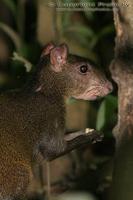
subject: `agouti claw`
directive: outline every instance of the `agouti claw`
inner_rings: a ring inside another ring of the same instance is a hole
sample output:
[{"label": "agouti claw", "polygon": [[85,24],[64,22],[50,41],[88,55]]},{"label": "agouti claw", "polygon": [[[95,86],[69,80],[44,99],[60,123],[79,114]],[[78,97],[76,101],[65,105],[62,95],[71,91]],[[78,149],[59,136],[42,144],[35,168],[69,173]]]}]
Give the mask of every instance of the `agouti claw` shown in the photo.
[{"label": "agouti claw", "polygon": [[101,142],[103,139],[104,137],[105,136],[99,133],[95,130],[94,129],[86,128],[85,130],[85,134],[90,135],[91,138],[92,136],[91,140],[93,145],[94,144],[98,142]]}]

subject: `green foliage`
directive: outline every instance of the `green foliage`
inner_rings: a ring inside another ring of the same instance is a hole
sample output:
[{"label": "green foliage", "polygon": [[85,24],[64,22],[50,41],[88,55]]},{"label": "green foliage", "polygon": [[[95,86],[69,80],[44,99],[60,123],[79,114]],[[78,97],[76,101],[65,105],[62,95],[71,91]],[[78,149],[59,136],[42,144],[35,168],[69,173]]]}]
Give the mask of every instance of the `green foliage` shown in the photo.
[{"label": "green foliage", "polygon": [[14,44],[17,50],[19,50],[21,46],[21,39],[17,33],[18,32],[16,32],[10,27],[4,23],[0,22],[0,29],[4,31],[10,38]]},{"label": "green foliage", "polygon": [[117,106],[118,108],[117,101],[117,97],[110,95],[108,95],[102,102],[98,111],[96,125],[96,129],[100,131],[100,130],[104,131],[105,130],[109,130],[110,125],[111,126],[114,126],[115,122],[116,124],[116,120]]},{"label": "green foliage", "polygon": [[[32,32],[32,38],[34,39],[27,40],[27,38],[31,38],[31,37],[28,32],[25,31],[27,27],[26,26],[26,19],[27,15],[26,10],[26,6],[25,6],[27,2],[22,0],[16,0],[18,1],[12,0],[2,0],[2,4],[6,7],[5,11],[10,13],[11,15],[11,20],[14,24],[14,26],[9,25],[2,21],[2,18],[0,18],[0,28],[10,40],[11,45],[8,45],[11,47],[12,44],[12,54],[10,57],[9,62],[8,64],[11,72],[9,82],[7,82],[7,85],[9,85],[9,88],[16,87],[15,88],[23,84],[28,77],[32,67],[33,66],[37,63],[39,54],[40,54],[40,48],[41,48],[37,40],[36,35],[36,31]],[[35,6],[34,1],[32,1],[32,7],[34,11]],[[8,88],[8,86],[4,85],[5,88]],[[32,13],[33,16],[36,13]],[[33,24],[29,24],[29,28],[31,25]]]},{"label": "green foliage", "polygon": [[16,5],[13,0],[12,1],[10,0],[2,0],[2,1],[9,9],[15,18],[16,16],[17,18],[17,9]]},{"label": "green foliage", "polygon": [[[59,13],[57,12],[55,17],[59,18],[59,25],[58,30],[60,38],[71,43],[75,42],[74,44],[85,51],[82,54],[93,60],[93,61],[99,65],[101,65],[105,68],[109,63],[111,58],[107,56],[111,54],[111,47],[113,39],[110,41],[111,38],[114,33],[114,29],[112,17],[109,13],[99,13],[85,10],[81,12],[70,12],[66,11]],[[13,86],[14,87],[21,85],[20,82],[22,83],[25,81],[25,77],[31,70],[32,66],[34,67],[37,62],[41,49],[40,45],[39,45],[37,40],[36,31],[32,32],[33,39],[28,40],[27,37],[31,39],[31,35],[26,31],[26,26],[24,22],[27,16],[24,5],[26,1],[20,0],[16,1],[12,0],[1,0],[13,16],[14,26],[12,27],[8,25],[0,19],[0,28],[10,39],[14,46],[12,52],[15,52],[12,57],[12,60],[10,64],[12,69],[12,74],[16,74],[16,81]],[[96,125],[97,129],[110,134],[111,130],[114,125],[116,121],[117,99],[115,96],[110,95],[103,100],[98,110]],[[77,1],[71,0],[63,0],[64,3],[76,2],[85,3],[97,2],[97,0],[87,0],[85,1],[81,0]],[[36,5],[33,0],[31,3],[33,9],[32,14],[33,16]],[[74,102],[76,100],[70,99],[67,103],[69,104]],[[108,41],[109,41],[107,45],[104,45],[106,37]],[[3,78],[0,82],[1,86],[3,82]],[[56,19],[53,19],[56,25]],[[17,77],[19,76],[23,76],[19,79]],[[103,63],[102,57],[103,55],[104,62]],[[105,60],[109,61],[106,63]],[[28,25],[31,26],[31,24]]]},{"label": "green foliage", "polygon": [[22,63],[23,63],[23,64],[25,67],[26,68],[26,72],[30,72],[32,68],[32,64],[27,60],[23,57],[19,55],[17,54],[19,53],[14,52],[13,54],[13,58],[11,58],[15,61],[18,61]]},{"label": "green foliage", "polygon": [[[101,12],[103,13],[87,11],[86,8],[82,13],[67,12],[67,10],[61,14],[61,23],[59,31],[61,36],[62,37],[67,39],[67,41],[76,42],[81,47],[85,49],[85,52],[87,52],[87,56],[93,60],[96,63],[104,68],[103,70],[105,70],[106,66],[108,66],[111,60],[111,55],[112,43],[114,39],[114,32],[113,17],[109,14],[111,13],[107,13]],[[103,101],[101,103],[99,108],[97,112],[96,129],[101,131],[105,133],[109,136],[110,136],[117,119],[117,97],[112,95],[105,97]],[[65,0],[62,2],[69,2],[67,3],[73,2],[88,3],[96,3],[99,1],[95,0],[87,0],[85,1],[81,0],[79,1]],[[72,101],[67,102],[72,104]],[[107,40],[107,44],[105,44],[106,42]],[[104,56],[103,54],[104,51]],[[98,54],[100,53],[101,55]],[[113,52],[112,55],[113,57]]]},{"label": "green foliage", "polygon": [[[14,88],[18,89],[26,82],[28,78],[31,78],[30,73],[38,61],[41,50],[41,46],[38,41],[37,34],[37,27],[34,21],[38,19],[37,6],[41,1],[32,0],[30,1],[22,0],[1,0],[1,1],[7,9],[7,12],[11,13],[12,23],[8,24],[0,18],[0,31],[2,30],[10,42],[9,48],[12,53],[10,56],[7,69],[10,69],[7,74],[0,71],[0,89],[5,90]],[[68,42],[68,45],[73,45],[75,50],[80,54],[92,60],[99,65],[103,66],[103,70],[107,71],[107,67],[112,59],[111,57],[113,50],[114,32],[113,19],[111,13],[97,12],[88,11],[85,9],[81,12],[76,12],[72,11],[54,12],[52,21],[51,18],[49,26],[55,27],[53,28],[53,32],[57,32],[59,39],[57,39],[55,35],[54,41],[64,42]],[[89,109],[88,118],[88,127],[96,128],[112,141],[112,130],[116,123],[117,119],[117,98],[114,90],[113,94],[106,97],[99,101],[96,101],[92,103],[88,102],[87,112]],[[92,161],[92,152],[90,151],[84,154],[84,148],[83,151],[83,156],[89,163],[89,168],[86,174],[82,177],[83,183],[78,176],[78,178],[84,192],[86,187],[92,194],[94,191],[98,192],[97,188],[97,184],[101,178],[101,171],[99,174],[99,168],[97,168],[98,164],[101,165],[107,160],[107,157],[99,157]],[[61,0],[61,2],[83,2],[89,3],[94,2],[98,2],[98,0]],[[74,104],[77,100],[72,98],[67,100],[67,105]],[[105,155],[111,147],[107,145],[102,145]],[[76,155],[76,163],[83,160],[82,159],[80,154],[79,159]],[[35,19],[27,23],[27,19],[31,18],[35,14]],[[30,28],[35,25],[35,30],[31,32],[26,28]],[[27,6],[25,10],[25,3],[29,2],[31,11]],[[43,6],[47,4],[45,0],[42,0]],[[89,199],[95,199],[92,197],[86,197]],[[44,23],[44,19],[42,17],[42,23]],[[83,195],[79,198],[83,200]],[[68,199],[72,199],[71,195]],[[98,180],[97,175],[100,175]],[[107,2],[108,0],[102,0]],[[94,177],[94,171],[96,172]],[[101,196],[103,200],[103,195],[101,195]],[[92,180],[94,180],[94,184]]]},{"label": "green foliage", "polygon": [[89,42],[92,38],[93,36],[94,38],[95,34],[92,29],[87,27],[87,26],[79,24],[77,24],[73,26],[68,26],[66,30],[64,30],[64,34],[65,34],[70,37],[70,36],[75,35],[76,40],[77,38],[79,39],[79,43],[85,47],[88,48],[86,47],[90,48],[92,46],[88,44],[90,43]]},{"label": "green foliage", "polygon": [[[79,46],[80,46],[86,50],[87,53],[88,51],[88,56],[91,57],[94,53],[95,50],[99,49],[99,43],[103,38],[110,37],[114,32],[114,26],[112,22],[109,18],[108,23],[103,24],[103,21],[106,21],[106,13],[103,13],[102,19],[101,21],[101,16],[99,19],[99,13],[93,11],[89,11],[89,5],[91,5],[91,3],[95,3],[98,1],[94,0],[90,0],[82,1],[84,0],[77,1],[67,0],[62,2],[67,3],[72,3],[76,2],[80,5],[83,5],[79,3],[83,3],[88,5],[88,12],[86,8],[80,15],[77,11],[77,20],[74,12],[68,12],[66,8],[66,11],[62,13],[61,18],[62,18],[59,32],[60,32],[62,37],[66,38],[68,40],[77,42],[78,40]],[[95,54],[92,58],[95,62],[99,63],[101,58],[97,59],[97,55]]]}]

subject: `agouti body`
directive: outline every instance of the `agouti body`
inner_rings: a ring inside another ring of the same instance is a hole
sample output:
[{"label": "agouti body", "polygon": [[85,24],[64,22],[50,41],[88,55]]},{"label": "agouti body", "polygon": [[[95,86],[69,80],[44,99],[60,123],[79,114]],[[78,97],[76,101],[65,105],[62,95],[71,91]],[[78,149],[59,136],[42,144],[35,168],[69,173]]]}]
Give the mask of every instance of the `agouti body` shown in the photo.
[{"label": "agouti body", "polygon": [[25,196],[27,187],[32,176],[33,176],[32,169],[33,162],[39,153],[41,154],[44,159],[50,160],[55,156],[62,153],[67,147],[67,143],[64,139],[65,131],[65,98],[72,96],[79,99],[93,100],[100,96],[106,96],[112,89],[112,84],[93,66],[92,66],[88,60],[80,57],[68,54],[68,49],[66,45],[54,46],[53,44],[49,44],[44,49],[36,72],[33,77],[33,79],[29,85],[25,87],[22,91],[5,93],[0,95],[0,171],[0,200],[4,200],[22,198]]}]

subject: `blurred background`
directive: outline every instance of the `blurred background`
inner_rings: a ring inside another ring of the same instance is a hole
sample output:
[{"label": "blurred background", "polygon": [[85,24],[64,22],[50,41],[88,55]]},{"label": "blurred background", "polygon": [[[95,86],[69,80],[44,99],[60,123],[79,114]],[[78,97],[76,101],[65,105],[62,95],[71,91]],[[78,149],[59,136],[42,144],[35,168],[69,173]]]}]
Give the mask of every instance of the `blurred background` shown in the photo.
[{"label": "blurred background", "polygon": [[[86,57],[92,60],[101,70],[105,72],[108,78],[111,79],[109,71],[109,66],[114,54],[114,43],[115,33],[113,21],[113,12],[91,11],[85,9],[81,11],[76,11],[68,10],[60,11],[56,9],[57,2],[53,0],[0,0],[0,91],[4,93],[8,90],[18,90],[27,82],[37,64],[44,45],[50,41],[53,41],[57,44],[64,42],[68,45],[71,53]],[[50,163],[52,194],[59,194],[69,192],[74,192],[74,195],[69,194],[68,196],[60,197],[62,199],[78,199],[74,196],[80,193],[82,199],[94,200],[95,199],[106,199],[109,188],[110,187],[112,171],[112,161],[114,153],[114,144],[115,144],[112,133],[112,130],[116,123],[117,119],[117,88],[113,82],[115,90],[112,94],[95,102],[77,101],[74,99],[70,99],[66,102],[67,106],[67,112],[66,127],[70,130],[79,130],[87,127],[96,129],[105,135],[103,142],[77,150]],[[37,179],[33,181],[29,189],[29,196],[42,198],[42,192],[44,197],[47,190],[46,183],[47,172],[45,164],[42,166],[36,166]],[[69,3],[73,2],[78,3],[98,3],[98,0],[62,0],[61,3]],[[106,3],[111,1],[105,0],[107,1],[101,1]]]}]

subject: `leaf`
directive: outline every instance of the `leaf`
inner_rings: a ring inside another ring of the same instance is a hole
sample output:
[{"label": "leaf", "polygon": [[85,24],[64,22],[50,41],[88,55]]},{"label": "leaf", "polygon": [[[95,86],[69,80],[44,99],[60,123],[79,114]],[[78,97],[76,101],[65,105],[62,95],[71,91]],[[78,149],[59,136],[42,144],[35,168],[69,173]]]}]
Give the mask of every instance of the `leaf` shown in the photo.
[{"label": "leaf", "polygon": [[72,26],[71,26],[67,28],[66,32],[74,32],[75,34],[79,34],[84,37],[90,37],[90,38],[94,36],[95,35],[94,31],[90,28],[86,26],[82,25],[77,25],[79,24]]},{"label": "leaf", "polygon": [[64,14],[63,12],[62,19],[62,26],[64,30],[69,26],[70,26],[71,22],[70,20],[71,18],[72,13],[70,12],[65,12]]},{"label": "leaf", "polygon": [[19,55],[15,52],[14,51],[12,59],[15,61],[19,61],[23,63],[25,67],[27,72],[30,72],[32,68],[32,64],[26,59],[23,57]]},{"label": "leaf", "polygon": [[106,105],[106,101],[104,100],[101,104],[99,110],[98,111],[96,125],[96,130],[101,130],[103,127],[105,123],[106,119],[105,119]]},{"label": "leaf", "polygon": [[85,11],[84,10],[85,15],[88,20],[93,20],[94,18],[94,14],[93,13],[95,12]]},{"label": "leaf", "polygon": [[[84,9],[85,8],[84,13],[87,19],[89,20],[93,20],[94,18],[94,16],[95,12],[91,12],[90,13],[89,8],[93,8],[94,7],[95,9],[95,1],[93,0],[89,0],[83,1],[85,0],[80,0],[81,5],[84,5]],[[85,10],[88,8],[88,11]],[[85,5],[86,5],[87,6],[85,6]]]},{"label": "leaf", "polygon": [[91,50],[92,49],[95,47],[99,40],[100,40],[114,31],[114,27],[111,23],[111,25],[109,25],[105,27],[98,33],[93,36],[95,37],[93,37],[91,42],[90,43]]},{"label": "leaf", "polygon": [[108,96],[107,96],[103,102],[102,102],[98,111],[96,125],[96,129],[98,130],[102,130],[100,129],[104,128],[104,126],[112,123],[115,119],[114,120],[115,116],[114,118],[115,110],[116,110],[118,106],[117,102],[117,98],[111,95],[110,95]]},{"label": "leaf", "polygon": [[12,1],[10,0],[2,0],[5,5],[9,8],[15,18],[16,16],[16,11],[17,9],[15,4],[13,0]]},{"label": "leaf", "polygon": [[19,36],[12,28],[5,24],[1,22],[0,23],[0,29],[2,29],[11,39],[15,45],[18,50],[20,49],[21,45],[21,38]]},{"label": "leaf", "polygon": [[111,24],[111,25],[106,26],[100,31],[98,35],[98,39],[100,39],[109,34],[113,32],[114,30],[114,25]]}]

